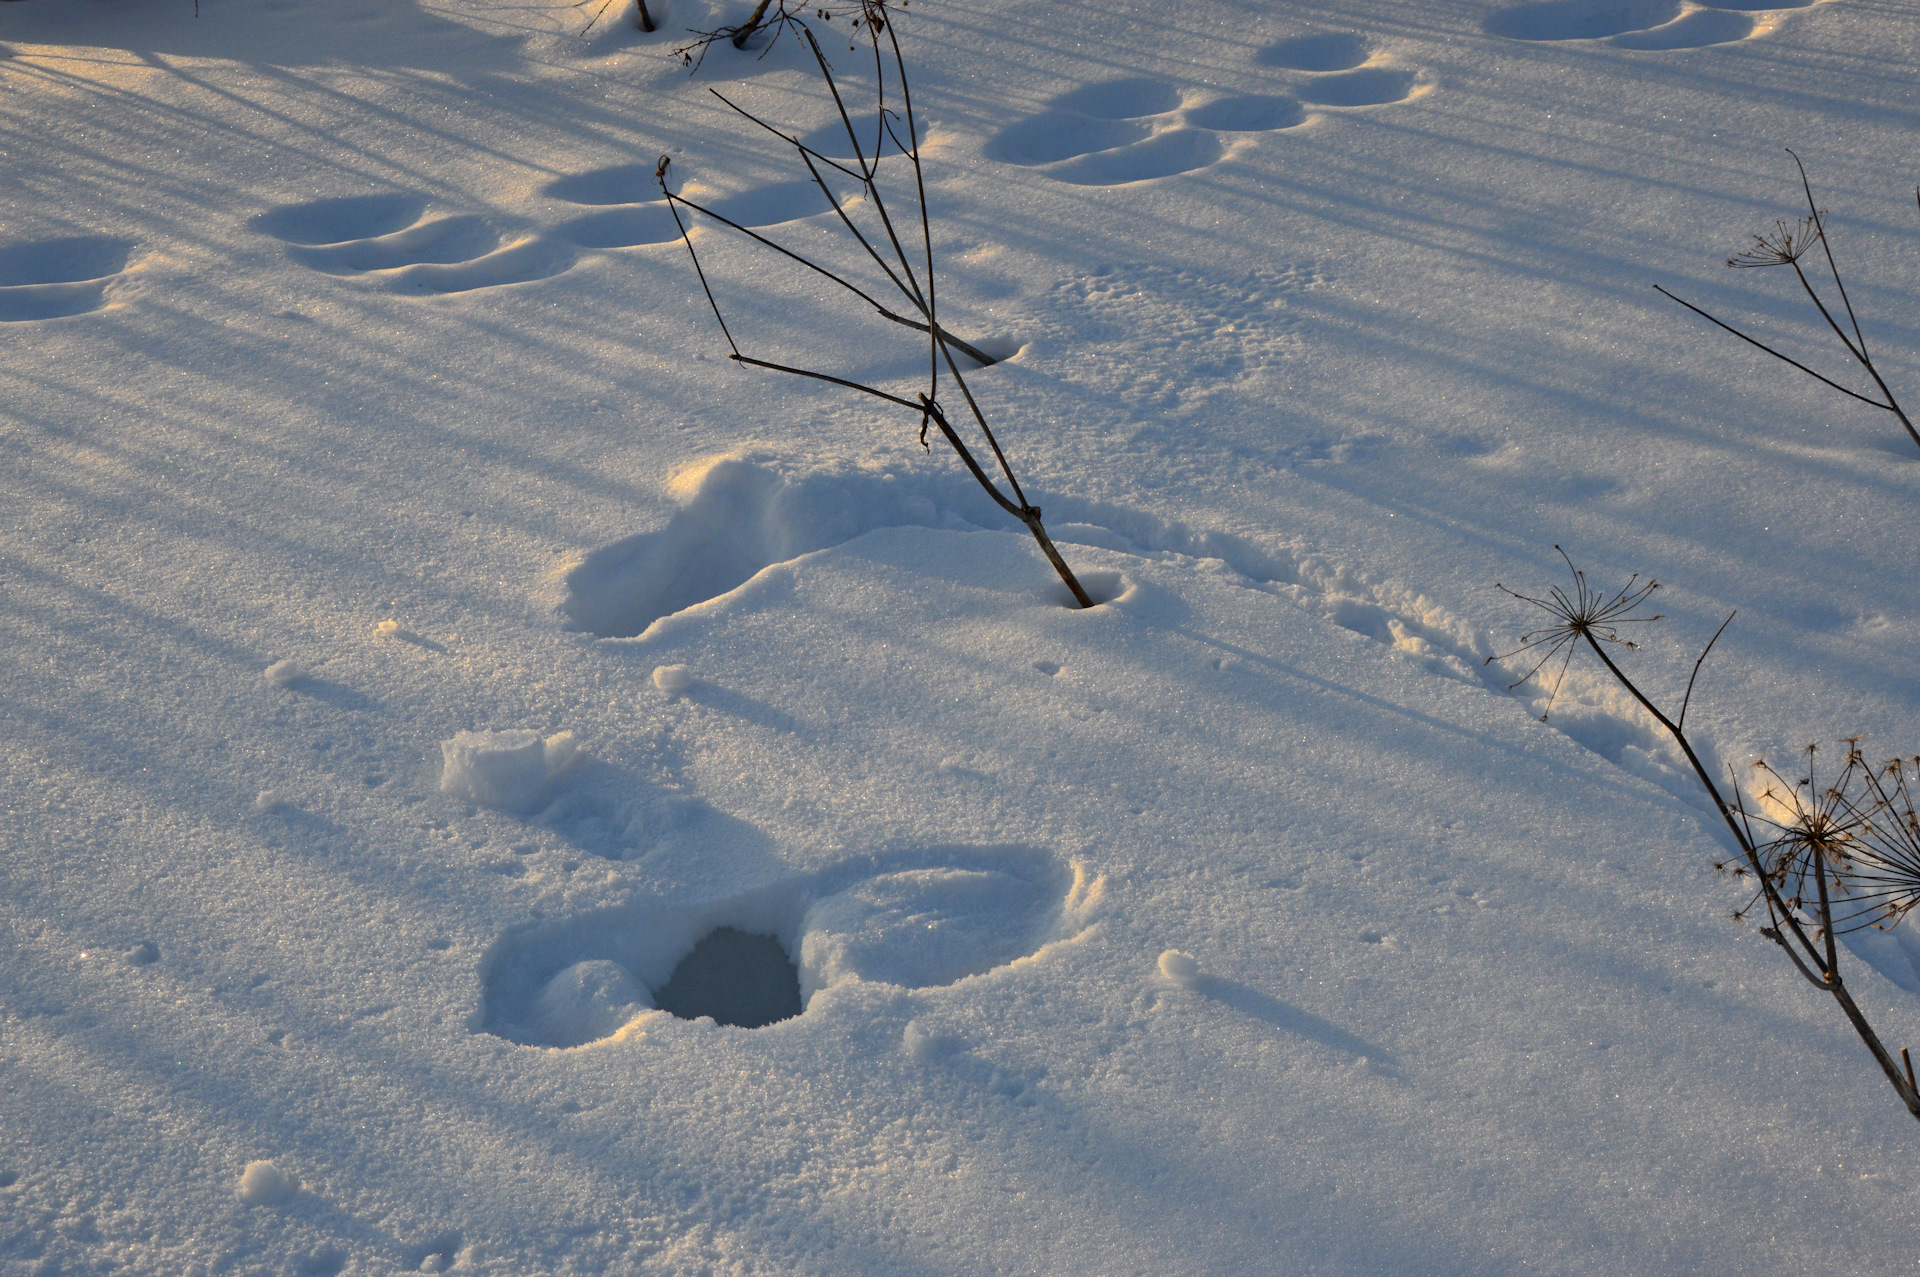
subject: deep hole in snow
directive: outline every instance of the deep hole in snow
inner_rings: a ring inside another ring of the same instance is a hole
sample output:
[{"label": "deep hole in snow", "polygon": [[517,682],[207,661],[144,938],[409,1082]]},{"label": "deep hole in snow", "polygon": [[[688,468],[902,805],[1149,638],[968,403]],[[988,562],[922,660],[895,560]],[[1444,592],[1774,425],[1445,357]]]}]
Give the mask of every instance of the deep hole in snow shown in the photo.
[{"label": "deep hole in snow", "polygon": [[676,967],[668,981],[654,992],[655,1006],[682,1019],[710,1016],[720,1024],[757,1028],[797,1016],[802,1010],[797,968],[781,944],[771,936],[753,934],[723,926],[705,935]]}]

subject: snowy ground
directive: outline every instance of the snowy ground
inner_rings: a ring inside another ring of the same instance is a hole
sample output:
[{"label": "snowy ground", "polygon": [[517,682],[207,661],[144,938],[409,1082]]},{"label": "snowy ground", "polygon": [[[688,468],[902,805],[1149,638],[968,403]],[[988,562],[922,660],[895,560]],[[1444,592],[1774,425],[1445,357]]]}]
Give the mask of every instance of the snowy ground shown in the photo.
[{"label": "snowy ground", "polygon": [[[715,53],[694,77],[665,56],[686,28],[740,20],[746,0],[664,0],[662,34],[553,2],[222,0],[29,0],[0,6],[0,831],[0,1263],[7,1273],[1868,1272],[1912,1267],[1916,1131],[1836,1011],[1728,913],[1742,897],[1709,869],[1728,850],[1679,760],[1623,698],[1578,666],[1554,711],[1484,661],[1532,623],[1493,583],[1544,589],[1565,546],[1600,584],[1653,573],[1667,617],[1633,665],[1664,696],[1733,608],[1689,720],[1725,763],[1864,731],[1872,753],[1920,751],[1920,582],[1911,568],[1920,456],[1890,418],[1827,392],[1665,302],[1656,281],[1802,352],[1818,337],[1784,277],[1719,264],[1798,198],[1784,144],[1806,157],[1875,352],[1895,387],[1920,388],[1912,150],[1920,10],[1889,0],[1767,7],[1654,0],[914,4],[903,27],[925,129],[947,324],[1015,355],[974,380],[1053,532],[1105,604],[1071,610],[1035,548],[907,418],[730,363],[650,178],[663,151],[688,190],[769,233],[817,244],[831,229],[770,140],[745,133],[706,89],[814,131],[829,108],[795,49]],[[703,231],[703,262],[755,351],[907,385],[913,364],[878,326],[740,242]],[[759,1030],[675,1017],[679,961],[716,927],[778,938],[806,1011]],[[1920,1044],[1920,942],[1900,933],[1861,947],[1853,985],[1891,1045]]]}]

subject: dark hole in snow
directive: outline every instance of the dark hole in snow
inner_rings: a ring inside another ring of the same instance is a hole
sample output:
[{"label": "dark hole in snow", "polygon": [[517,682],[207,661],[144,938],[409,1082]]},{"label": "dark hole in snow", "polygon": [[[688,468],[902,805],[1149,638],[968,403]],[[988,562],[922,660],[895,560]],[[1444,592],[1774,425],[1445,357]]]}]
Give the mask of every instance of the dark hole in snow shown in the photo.
[{"label": "dark hole in snow", "polygon": [[797,1016],[802,1010],[797,969],[783,947],[771,936],[752,934],[724,926],[703,937],[673,971],[667,983],[654,990],[655,1006],[685,1020],[710,1016],[720,1024],[757,1028]]},{"label": "dark hole in snow", "polygon": [[462,1241],[458,1233],[447,1233],[409,1251],[407,1255],[410,1268],[422,1272],[442,1272],[451,1269],[456,1265]]}]

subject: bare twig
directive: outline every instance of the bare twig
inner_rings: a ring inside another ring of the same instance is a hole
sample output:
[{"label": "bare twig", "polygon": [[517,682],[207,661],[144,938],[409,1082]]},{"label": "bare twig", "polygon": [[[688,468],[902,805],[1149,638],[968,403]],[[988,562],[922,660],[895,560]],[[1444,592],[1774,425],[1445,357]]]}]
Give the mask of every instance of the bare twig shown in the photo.
[{"label": "bare twig", "polygon": [[732,37],[732,44],[737,49],[744,48],[746,41],[759,26],[769,6],[770,0],[760,0],[747,22],[739,27]]},{"label": "bare twig", "polygon": [[[1851,398],[1889,412],[1897,418],[1916,446],[1920,446],[1920,432],[1908,417],[1874,363],[1833,255],[1823,212],[1817,206],[1801,157],[1788,148],[1798,168],[1808,213],[1794,221],[1776,220],[1773,230],[1754,236],[1751,248],[1726,260],[1728,267],[1747,269],[1789,266],[1811,303],[1852,359],[1864,369],[1879,391],[1879,399],[1849,388],[1764,343],[1658,285],[1653,286],[1665,296],[1766,353]],[[1818,243],[1848,323],[1843,327],[1802,266],[1802,258]],[[1920,204],[1920,188],[1916,188],[1916,201]]]},{"label": "bare twig", "polygon": [[[759,32],[771,32],[759,55],[765,57],[786,33],[799,33],[806,29],[808,16],[828,23],[837,18],[850,19],[857,33],[862,23],[866,0],[759,0],[747,21],[738,25],[691,31],[693,39],[672,50],[672,56],[696,71],[713,45],[724,41],[743,51],[750,38]],[[908,0],[889,0],[890,8],[905,8]]]},{"label": "bare twig", "polygon": [[[1738,858],[1715,866],[1757,882],[1755,897],[1736,919],[1763,902],[1767,920],[1760,933],[1779,946],[1808,981],[1833,997],[1910,1112],[1920,1119],[1920,1091],[1884,1046],[1842,980],[1837,935],[1870,914],[1890,926],[1920,901],[1920,817],[1913,810],[1903,768],[1875,775],[1850,741],[1849,760],[1835,784],[1817,786],[1809,746],[1807,778],[1788,785],[1764,762],[1758,765],[1772,783],[1764,795],[1785,818],[1748,812],[1736,781],[1731,804],[1723,795],[1683,728],[1685,712],[1704,660],[1733,617],[1724,622],[1695,663],[1678,722],[1661,710],[1613,660],[1607,647],[1634,647],[1618,635],[1618,626],[1660,618],[1629,614],[1657,588],[1634,577],[1613,596],[1592,590],[1561,549],[1575,580],[1571,592],[1557,587],[1538,597],[1506,592],[1550,614],[1554,623],[1522,636],[1518,647],[1500,660],[1541,648],[1547,651],[1515,685],[1532,677],[1557,653],[1584,645],[1678,745],[1741,851]],[[1877,786],[1863,799],[1854,781],[1864,774]],[[1771,836],[1756,835],[1754,821],[1774,830]]]},{"label": "bare twig", "polygon": [[[636,0],[636,25],[641,31],[650,33],[656,30],[657,26],[647,6],[646,0]],[[587,25],[579,34],[584,38],[616,2],[616,0],[602,0]]]},{"label": "bare twig", "polygon": [[[670,157],[662,156],[655,174],[735,363],[829,383],[914,412],[919,417],[921,445],[928,448],[928,430],[937,430],[994,502],[1025,526],[1081,608],[1095,606],[1045,530],[1040,509],[1028,500],[998,439],[956,359],[956,351],[984,366],[996,362],[990,355],[951,333],[940,321],[930,218],[920,148],[920,134],[904,58],[895,29],[892,0],[860,0],[852,28],[870,47],[875,61],[876,123],[870,151],[864,144],[820,43],[806,22],[782,0],[775,16],[761,23],[769,4],[761,3],[749,23],[794,29],[812,55],[854,156],[851,164],[839,162],[715,92],[730,109],[791,147],[840,225],[884,279],[867,287],[898,295],[893,308],[843,274],[711,208],[674,192],[667,181]],[[751,357],[743,352],[726,320],[681,213],[683,208],[728,228],[853,294],[884,320],[927,335],[927,387],[914,399],[818,370]],[[918,239],[891,212],[879,176],[888,149],[907,158],[913,173]],[[985,466],[941,400],[942,376],[951,379],[991,460]],[[857,186],[866,229],[855,218],[856,207],[829,183],[830,173]],[[897,111],[887,100],[889,79],[897,86],[900,102]],[[835,10],[822,6],[813,16],[828,21]],[[720,33],[705,33],[702,57]]]}]

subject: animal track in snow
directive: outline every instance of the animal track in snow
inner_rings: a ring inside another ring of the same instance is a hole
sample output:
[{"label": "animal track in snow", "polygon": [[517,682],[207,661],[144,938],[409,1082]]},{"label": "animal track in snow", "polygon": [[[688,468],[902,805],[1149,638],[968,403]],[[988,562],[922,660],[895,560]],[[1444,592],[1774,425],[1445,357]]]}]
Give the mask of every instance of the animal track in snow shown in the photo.
[{"label": "animal track in snow", "polygon": [[992,525],[983,493],[971,501],[963,491],[932,496],[926,484],[883,471],[790,461],[773,454],[746,450],[705,461],[676,475],[671,489],[683,504],[662,529],[620,540],[591,553],[568,573],[562,611],[570,628],[612,639],[640,635],[656,620],[731,592],[765,567],[841,543],[879,527],[922,526],[964,529]]},{"label": "animal track in snow", "polygon": [[[680,230],[654,179],[654,168],[638,165],[621,165],[562,178],[544,187],[544,193],[559,200],[598,209],[563,222],[555,230],[555,236],[579,247],[596,249],[637,247],[671,242],[679,238]],[[680,192],[738,224],[755,229],[831,212],[820,189],[810,179],[775,183],[735,193],[710,196],[694,191]],[[816,130],[820,136],[803,139],[826,155],[852,154],[843,130]],[[853,202],[843,190],[843,205]]]},{"label": "animal track in snow", "polygon": [[253,219],[252,228],[284,242],[289,258],[327,274],[366,277],[395,292],[448,294],[548,278],[567,269],[573,262],[571,251],[533,235],[507,240],[483,218],[470,215],[426,217],[426,200],[413,194],[394,193],[321,200],[274,209]]},{"label": "animal track in snow", "polygon": [[1363,37],[1351,33],[1327,32],[1288,38],[1255,53],[1255,62],[1304,74],[1295,91],[1302,102],[1321,107],[1354,108],[1388,105],[1408,100],[1420,92],[1419,74],[1413,69],[1386,64],[1378,50]]},{"label": "animal track in snow", "polygon": [[[881,468],[744,449],[688,467],[671,485],[682,505],[661,529],[618,541],[590,554],[567,574],[561,611],[569,627],[605,638],[646,637],[651,625],[729,594],[762,569],[885,527],[1012,530],[1006,518],[963,473],[951,469]],[[1410,589],[1374,582],[1300,549],[1269,549],[1228,533],[1189,527],[1140,511],[1049,493],[1039,494],[1055,542],[1087,545],[1161,561],[1213,560],[1243,578],[1248,588],[1286,599],[1362,637],[1392,648],[1437,674],[1508,695],[1508,672],[1482,663],[1494,651],[1486,634]],[[1583,747],[1693,803],[1697,798],[1691,778],[1658,737],[1627,710],[1585,703],[1570,689],[1562,694],[1552,724]],[[676,800],[623,812],[583,797],[580,813],[551,815],[607,825],[613,846],[599,853],[624,858],[635,843],[634,830],[683,823]],[[1221,304],[1233,303],[1241,290],[1222,283]]]},{"label": "animal track in snow", "polygon": [[1701,4],[1674,0],[1547,0],[1506,9],[1491,15],[1482,26],[1487,33],[1516,40],[1546,42],[1607,39],[1616,46],[1636,50],[1680,50],[1734,42],[1770,31],[1776,20],[1766,16],[1770,12],[1810,7],[1817,0],[1702,0]]},{"label": "animal track in snow", "polygon": [[1043,111],[1004,129],[983,148],[988,159],[1042,169],[1055,179],[1081,185],[1116,185],[1190,172],[1219,160],[1228,150],[1220,135],[1281,131],[1302,125],[1309,118],[1304,103],[1335,108],[1374,106],[1405,100],[1417,92],[1417,73],[1400,68],[1364,65],[1374,54],[1360,37],[1336,33],[1296,38],[1265,50],[1257,59],[1265,64],[1310,73],[1296,94],[1248,94],[1188,102],[1174,85],[1148,78],[1130,78],[1086,85],[1054,99]]},{"label": "animal track in snow", "polygon": [[1308,72],[1331,72],[1348,70],[1361,66],[1371,59],[1373,48],[1363,37],[1349,33],[1320,33],[1287,39],[1267,47],[1256,54],[1255,60],[1263,65]]},{"label": "animal track in snow", "polygon": [[843,983],[865,981],[916,989],[943,986],[1005,966],[1083,928],[1103,887],[1045,852],[1022,847],[957,847],[869,857],[728,898],[688,903],[644,902],[520,930],[502,939],[482,962],[483,1004],[475,1028],[526,1045],[573,1047],[622,1035],[652,1010],[757,1028],[797,1014],[817,993]]},{"label": "animal track in snow", "polygon": [[20,322],[62,318],[96,311],[107,304],[109,287],[123,275],[134,244],[130,241],[93,236],[56,239],[0,247],[0,322]]},{"label": "animal track in snow", "polygon": [[588,248],[623,248],[670,242],[679,236],[679,229],[654,179],[654,167],[629,163],[560,178],[543,188],[543,193],[555,199],[600,210],[565,221],[555,229],[556,236],[578,246]]},{"label": "animal track in snow", "polygon": [[[1152,79],[1125,79],[1087,85],[1056,98],[1046,110],[999,132],[983,149],[988,158],[1027,167],[1042,167],[1053,178],[1078,185],[1117,185],[1188,172],[1215,162],[1226,151],[1215,131],[1228,126],[1202,124],[1181,111],[1181,95],[1173,85]],[[1245,119],[1270,121],[1246,125],[1250,131],[1291,127],[1305,119],[1295,105],[1278,98],[1262,109],[1250,108],[1239,113]],[[1221,119],[1235,114],[1230,106],[1215,115]]]},{"label": "animal track in snow", "polygon": [[1298,94],[1303,101],[1317,105],[1336,107],[1359,107],[1390,104],[1406,100],[1413,94],[1417,83],[1417,74],[1408,70],[1390,67],[1364,67],[1348,71],[1321,74],[1302,86]]}]

